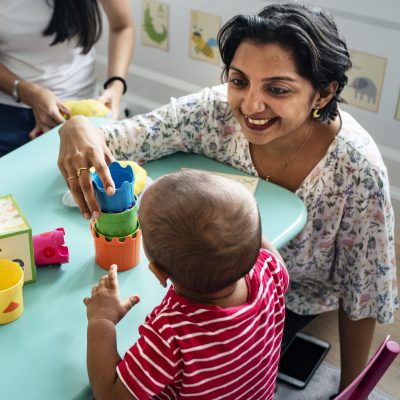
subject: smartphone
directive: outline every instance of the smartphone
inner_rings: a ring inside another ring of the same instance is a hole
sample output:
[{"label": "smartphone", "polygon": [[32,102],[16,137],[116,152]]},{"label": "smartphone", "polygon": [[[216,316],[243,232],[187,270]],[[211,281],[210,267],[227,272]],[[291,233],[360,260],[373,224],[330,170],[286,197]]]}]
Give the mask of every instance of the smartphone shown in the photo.
[{"label": "smartphone", "polygon": [[304,388],[307,384],[326,355],[330,348],[330,344],[327,342],[318,338],[299,332],[294,337],[287,347],[283,351],[280,360],[278,370],[278,379],[290,384],[298,388]]}]

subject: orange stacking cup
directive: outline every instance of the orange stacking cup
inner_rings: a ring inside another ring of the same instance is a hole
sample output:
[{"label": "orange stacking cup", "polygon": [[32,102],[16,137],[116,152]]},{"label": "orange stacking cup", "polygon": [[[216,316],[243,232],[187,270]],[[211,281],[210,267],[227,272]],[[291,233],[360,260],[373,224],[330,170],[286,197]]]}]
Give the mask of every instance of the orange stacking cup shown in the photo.
[{"label": "orange stacking cup", "polygon": [[118,271],[123,271],[128,270],[136,266],[140,260],[140,251],[141,233],[140,229],[130,235],[121,238],[117,237],[114,237],[110,240],[95,230],[94,224],[92,221],[90,227],[94,239],[95,253],[95,259],[97,264],[102,268],[108,270],[112,264],[117,264],[118,268]]}]

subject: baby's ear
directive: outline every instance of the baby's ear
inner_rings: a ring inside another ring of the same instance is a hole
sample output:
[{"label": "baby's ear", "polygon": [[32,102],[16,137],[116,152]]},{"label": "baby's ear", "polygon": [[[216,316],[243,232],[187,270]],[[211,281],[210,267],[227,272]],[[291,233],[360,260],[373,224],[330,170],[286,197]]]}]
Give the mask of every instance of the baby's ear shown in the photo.
[{"label": "baby's ear", "polygon": [[168,273],[166,272],[154,262],[150,262],[148,266],[150,270],[156,277],[162,286],[166,288],[167,287]]}]

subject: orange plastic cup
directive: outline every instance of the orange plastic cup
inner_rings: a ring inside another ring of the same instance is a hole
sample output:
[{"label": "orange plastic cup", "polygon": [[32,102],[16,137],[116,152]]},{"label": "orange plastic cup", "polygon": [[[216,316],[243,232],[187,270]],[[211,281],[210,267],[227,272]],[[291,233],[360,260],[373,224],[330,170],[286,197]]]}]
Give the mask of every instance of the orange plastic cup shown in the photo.
[{"label": "orange plastic cup", "polygon": [[122,238],[114,237],[110,240],[103,235],[95,231],[94,224],[92,221],[90,227],[94,239],[95,253],[95,262],[102,268],[108,270],[112,264],[116,264],[118,267],[118,271],[123,271],[128,270],[136,266],[140,260],[140,254],[141,232],[139,228],[134,234],[126,236]]}]

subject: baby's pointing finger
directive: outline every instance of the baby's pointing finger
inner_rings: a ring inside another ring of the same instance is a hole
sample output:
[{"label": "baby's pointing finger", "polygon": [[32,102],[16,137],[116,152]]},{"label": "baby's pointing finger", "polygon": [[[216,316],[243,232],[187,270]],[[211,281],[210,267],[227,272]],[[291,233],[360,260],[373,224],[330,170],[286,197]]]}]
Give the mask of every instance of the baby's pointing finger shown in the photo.
[{"label": "baby's pointing finger", "polygon": [[117,268],[118,268],[116,264],[112,264],[110,267],[110,269],[108,275],[108,288],[115,291],[118,291],[118,285]]}]

